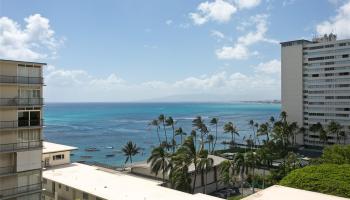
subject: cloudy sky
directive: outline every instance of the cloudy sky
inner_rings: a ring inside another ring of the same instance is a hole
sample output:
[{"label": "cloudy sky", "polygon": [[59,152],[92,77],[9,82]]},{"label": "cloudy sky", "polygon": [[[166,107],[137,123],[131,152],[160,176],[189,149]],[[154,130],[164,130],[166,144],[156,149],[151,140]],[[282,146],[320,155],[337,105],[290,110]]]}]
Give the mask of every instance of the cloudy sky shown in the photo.
[{"label": "cloudy sky", "polygon": [[303,38],[310,39],[315,35],[334,32],[341,38],[350,37],[350,0],[194,0],[117,0],[92,1],[80,0],[71,1],[67,0],[54,1],[34,0],[0,0],[0,58],[45,62],[49,64],[45,69],[45,98],[49,101],[163,101],[219,101],[280,99],[280,47],[279,42]]}]

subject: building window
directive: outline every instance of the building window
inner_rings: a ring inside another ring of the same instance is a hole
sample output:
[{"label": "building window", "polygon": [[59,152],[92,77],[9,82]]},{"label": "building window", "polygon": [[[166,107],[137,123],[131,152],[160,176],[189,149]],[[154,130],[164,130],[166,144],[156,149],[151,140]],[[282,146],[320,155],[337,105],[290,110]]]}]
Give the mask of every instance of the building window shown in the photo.
[{"label": "building window", "polygon": [[89,196],[87,193],[83,192],[83,200],[88,200]]},{"label": "building window", "polygon": [[65,190],[68,192],[69,191],[69,187],[67,186],[65,186]]},{"label": "building window", "polygon": [[58,184],[59,189],[61,189],[61,184]]},{"label": "building window", "polygon": [[55,155],[53,156],[53,160],[60,160],[64,159],[64,154],[59,154],[61,155]]}]

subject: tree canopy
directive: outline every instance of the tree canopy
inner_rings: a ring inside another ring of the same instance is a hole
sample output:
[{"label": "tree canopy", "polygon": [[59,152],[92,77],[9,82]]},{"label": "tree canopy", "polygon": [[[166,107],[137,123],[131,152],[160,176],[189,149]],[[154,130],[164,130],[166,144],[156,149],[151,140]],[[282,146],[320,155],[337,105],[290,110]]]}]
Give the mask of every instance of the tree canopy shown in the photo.
[{"label": "tree canopy", "polygon": [[290,173],[280,181],[280,185],[301,189],[333,195],[350,198],[350,164],[344,164],[340,165],[334,164],[323,164],[319,165],[308,166],[300,169],[295,170]]}]

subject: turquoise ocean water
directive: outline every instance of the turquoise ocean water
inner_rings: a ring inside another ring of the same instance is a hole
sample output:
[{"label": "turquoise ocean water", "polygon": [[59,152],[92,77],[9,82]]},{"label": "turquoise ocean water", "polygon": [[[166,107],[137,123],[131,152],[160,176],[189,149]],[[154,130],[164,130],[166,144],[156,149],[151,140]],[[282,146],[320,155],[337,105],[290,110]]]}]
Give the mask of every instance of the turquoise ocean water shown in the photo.
[{"label": "turquoise ocean water", "polygon": [[[280,104],[235,103],[47,103],[44,112],[45,125],[44,134],[45,140],[78,147],[80,149],[75,151],[72,160],[77,161],[85,160],[90,161],[95,161],[111,165],[120,165],[124,162],[125,158],[120,151],[121,147],[129,140],[134,142],[143,149],[141,153],[134,158],[135,161],[141,161],[147,158],[153,146],[157,145],[158,139],[154,128],[148,126],[149,121],[155,118],[162,113],[168,116],[172,116],[177,122],[176,127],[181,126],[187,134],[192,130],[191,123],[192,119],[197,115],[201,115],[208,124],[211,117],[218,117],[220,121],[219,126],[218,143],[229,139],[231,135],[223,134],[222,127],[224,122],[233,121],[240,131],[240,136],[237,140],[242,140],[243,137],[250,134],[248,123],[250,119],[260,122],[267,120],[271,116],[278,117],[280,110]],[[100,151],[88,152],[84,150],[89,147],[95,147]],[[224,145],[219,144],[217,148],[225,148]],[[106,157],[110,154],[114,154],[114,157]],[[169,137],[172,130],[169,128]]]}]

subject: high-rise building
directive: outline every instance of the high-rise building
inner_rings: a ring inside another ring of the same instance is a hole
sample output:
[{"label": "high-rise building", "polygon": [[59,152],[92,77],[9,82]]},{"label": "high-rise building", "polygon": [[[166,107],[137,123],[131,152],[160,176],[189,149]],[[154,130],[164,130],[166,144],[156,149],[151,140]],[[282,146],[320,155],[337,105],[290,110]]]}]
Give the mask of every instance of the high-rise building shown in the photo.
[{"label": "high-rise building", "polygon": [[299,126],[303,126],[306,130],[304,134],[299,134],[297,138],[298,144],[316,146],[321,146],[326,143],[330,144],[339,143],[350,143],[350,135],[347,139],[340,134],[338,138],[335,134],[330,134],[326,137],[320,137],[320,133],[315,131],[310,131],[309,128],[314,124],[320,123],[325,127],[332,121],[337,122],[343,126],[343,131],[348,134],[350,123],[350,39],[344,40],[338,40],[335,34],[329,34],[322,37],[315,38],[311,41],[307,40],[299,40],[284,42],[281,43],[282,80],[282,110],[287,112],[289,122],[297,122]]},{"label": "high-rise building", "polygon": [[10,60],[0,60],[0,200],[37,200],[41,198],[41,191],[42,187],[41,180],[42,172],[41,168],[42,148],[42,129],[43,123],[42,118],[43,94],[43,88],[42,67],[47,64]]}]

